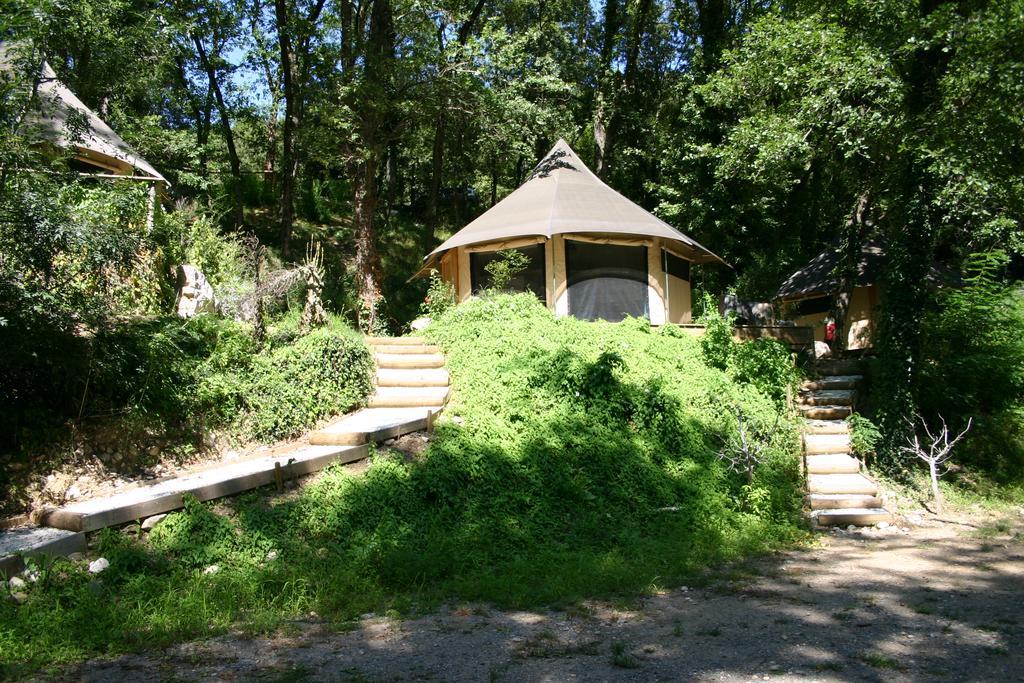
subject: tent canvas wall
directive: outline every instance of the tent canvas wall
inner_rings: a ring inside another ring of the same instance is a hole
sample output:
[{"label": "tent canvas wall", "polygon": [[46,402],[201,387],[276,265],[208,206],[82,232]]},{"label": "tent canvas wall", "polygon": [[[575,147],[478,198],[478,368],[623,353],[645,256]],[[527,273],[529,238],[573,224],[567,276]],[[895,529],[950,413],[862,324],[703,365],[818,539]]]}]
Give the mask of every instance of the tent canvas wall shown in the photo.
[{"label": "tent canvas wall", "polygon": [[510,287],[535,292],[557,315],[572,315],[585,319],[621,320],[625,315],[648,316],[652,324],[685,323],[691,321],[690,265],[722,261],[718,256],[610,188],[592,173],[563,139],[559,141],[519,188],[443,243],[428,256],[421,274],[435,268],[455,287],[458,301],[463,301],[488,285],[485,264],[501,250],[521,249],[531,265]]}]

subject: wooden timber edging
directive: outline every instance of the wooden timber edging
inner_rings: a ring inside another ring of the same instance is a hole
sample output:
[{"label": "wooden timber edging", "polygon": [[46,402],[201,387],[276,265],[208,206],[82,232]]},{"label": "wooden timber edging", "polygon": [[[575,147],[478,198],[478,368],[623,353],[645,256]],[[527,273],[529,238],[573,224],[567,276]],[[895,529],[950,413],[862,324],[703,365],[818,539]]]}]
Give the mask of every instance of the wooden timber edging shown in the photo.
[{"label": "wooden timber edging", "polygon": [[186,495],[191,495],[202,501],[228,496],[277,482],[280,477],[293,478],[318,471],[333,463],[346,463],[367,458],[368,445],[339,447],[313,446],[293,453],[236,463],[228,466],[195,473],[149,486],[140,486],[111,497],[92,499],[45,512],[39,518],[42,525],[78,532],[89,532],[181,508]]}]

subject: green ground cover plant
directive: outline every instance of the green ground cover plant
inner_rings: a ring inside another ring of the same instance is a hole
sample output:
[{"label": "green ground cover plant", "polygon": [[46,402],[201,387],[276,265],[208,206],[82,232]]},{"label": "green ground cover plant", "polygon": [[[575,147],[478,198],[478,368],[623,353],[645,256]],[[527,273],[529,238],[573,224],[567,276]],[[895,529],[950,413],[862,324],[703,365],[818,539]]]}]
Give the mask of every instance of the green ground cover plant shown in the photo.
[{"label": "green ground cover plant", "polygon": [[[190,502],[140,539],[133,527],[99,533],[96,552],[110,560],[111,568],[95,578],[65,560],[54,564],[21,605],[0,603],[0,662],[11,677],[41,666],[203,636],[234,628],[263,633],[290,619],[319,615],[340,627],[365,612],[411,614],[448,601],[483,601],[502,607],[569,606],[582,599],[638,595],[690,580],[710,565],[787,545],[802,539],[796,427],[769,394],[705,362],[697,339],[651,329],[646,319],[610,324],[556,318],[531,295],[491,294],[447,310],[428,328],[427,335],[444,348],[455,392],[426,454],[414,459],[392,452],[377,452],[367,472],[357,475],[332,467],[291,496],[257,492],[210,504]],[[767,425],[765,455],[750,480],[728,469],[716,455],[733,433],[737,406],[751,424]]]},{"label": "green ground cover plant", "polygon": [[[20,399],[18,410],[7,416],[20,446],[0,448],[0,458],[9,477],[2,480],[1,507],[13,510],[24,504],[29,477],[50,467],[60,467],[68,451],[100,446],[96,434],[116,434],[118,452],[136,454],[129,466],[146,464],[148,446],[158,444],[170,455],[186,457],[203,447],[214,432],[235,443],[264,442],[296,436],[327,416],[344,413],[362,404],[371,391],[374,366],[367,344],[340,318],[332,317],[328,326],[300,336],[297,311],[274,320],[267,343],[261,348],[253,342],[251,326],[206,315],[184,321],[174,316],[127,319],[106,325],[90,336],[43,338],[38,355],[25,354],[3,379],[8,394]],[[76,353],[66,352],[64,364],[55,363],[59,351],[70,344]]]}]

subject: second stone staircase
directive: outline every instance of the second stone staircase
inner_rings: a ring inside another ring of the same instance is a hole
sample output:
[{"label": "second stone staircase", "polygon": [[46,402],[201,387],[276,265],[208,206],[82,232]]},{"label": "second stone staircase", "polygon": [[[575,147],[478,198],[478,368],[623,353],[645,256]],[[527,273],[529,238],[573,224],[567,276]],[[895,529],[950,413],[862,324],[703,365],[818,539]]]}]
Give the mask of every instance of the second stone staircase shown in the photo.
[{"label": "second stone staircase", "polygon": [[821,525],[831,526],[848,525],[865,526],[892,521],[892,515],[884,507],[877,484],[862,471],[861,463],[852,453],[849,426],[846,419],[854,410],[857,389],[863,378],[857,361],[843,360],[817,361],[817,377],[802,385],[798,408],[807,420],[803,437],[805,469],[812,517]]}]

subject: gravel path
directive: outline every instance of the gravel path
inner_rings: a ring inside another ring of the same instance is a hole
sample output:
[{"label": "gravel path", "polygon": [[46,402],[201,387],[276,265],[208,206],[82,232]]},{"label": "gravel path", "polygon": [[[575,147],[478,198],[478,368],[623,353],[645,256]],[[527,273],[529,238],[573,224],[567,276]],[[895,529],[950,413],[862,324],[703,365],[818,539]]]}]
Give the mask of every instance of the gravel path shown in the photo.
[{"label": "gravel path", "polygon": [[826,681],[1024,680],[1024,510],[994,526],[994,518],[923,520],[908,533],[897,528],[823,534],[818,548],[782,554],[728,569],[708,587],[673,589],[626,607],[594,603],[569,612],[508,612],[470,605],[407,621],[367,616],[350,632],[336,632],[315,621],[297,623],[272,637],[249,639],[233,635],[110,660],[93,660],[66,672],[66,680],[119,682],[144,677],[150,680],[392,681],[419,680],[465,681],[662,680],[727,681],[777,680]]}]

